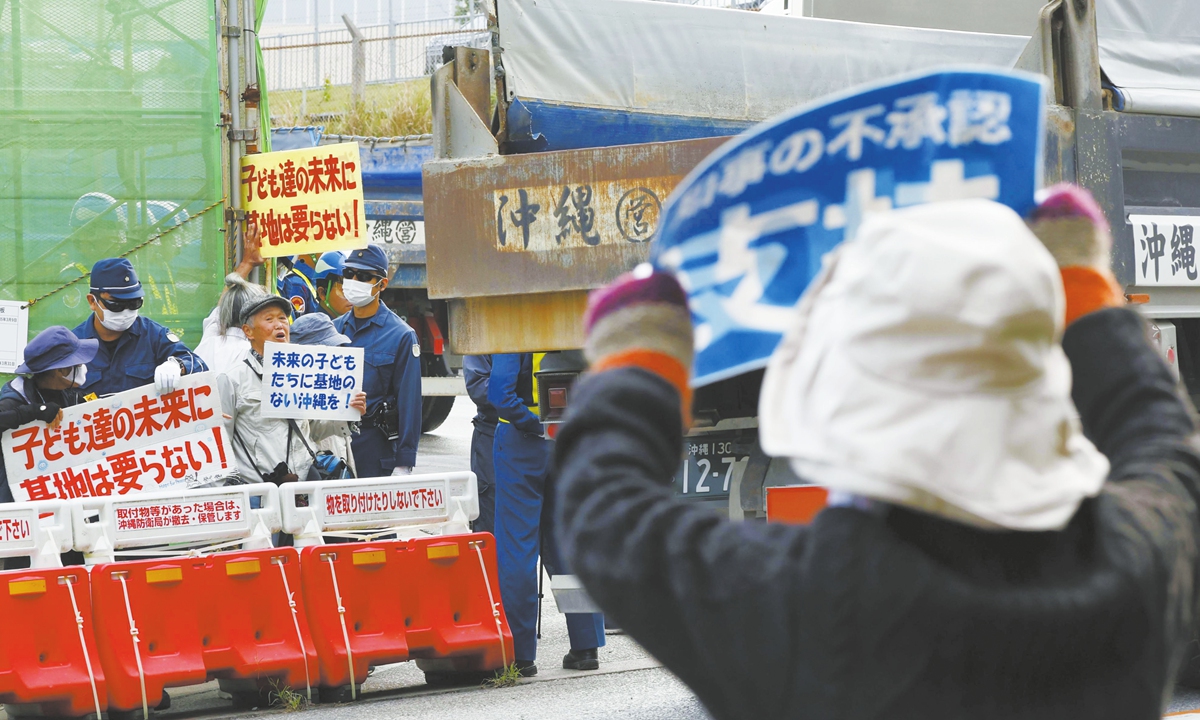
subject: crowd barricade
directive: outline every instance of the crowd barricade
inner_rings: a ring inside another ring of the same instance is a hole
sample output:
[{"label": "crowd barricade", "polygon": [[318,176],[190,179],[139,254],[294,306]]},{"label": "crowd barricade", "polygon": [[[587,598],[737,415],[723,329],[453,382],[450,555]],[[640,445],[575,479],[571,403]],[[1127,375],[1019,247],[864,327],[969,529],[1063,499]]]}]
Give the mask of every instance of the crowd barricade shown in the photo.
[{"label": "crowd barricade", "polygon": [[151,556],[147,559],[102,562],[92,569],[93,615],[107,630],[96,639],[108,683],[110,710],[147,712],[162,701],[165,688],[202,683],[217,677],[226,691],[260,694],[273,687],[310,692],[318,664],[299,594],[300,583],[299,554],[292,548],[271,548],[271,535],[279,530],[279,491],[271,484],[253,485],[76,501],[74,523],[77,544],[88,560]]},{"label": "crowd barricade", "polygon": [[22,714],[77,716],[101,712],[108,704],[107,687],[97,651],[92,623],[90,577],[83,567],[63,568],[58,554],[71,550],[72,537],[68,506],[61,502],[0,504],[0,558],[28,558],[31,568],[0,571],[0,701]]},{"label": "crowd barricade", "polygon": [[[281,488],[283,525],[301,547],[301,573],[312,635],[318,650],[322,688],[349,687],[352,698],[372,665],[416,659],[426,671],[491,671],[512,662],[512,637],[500,602],[494,540],[490,534],[469,534],[468,522],[479,514],[475,475],[463,473],[289,484]],[[321,544],[327,536],[356,542]]]}]

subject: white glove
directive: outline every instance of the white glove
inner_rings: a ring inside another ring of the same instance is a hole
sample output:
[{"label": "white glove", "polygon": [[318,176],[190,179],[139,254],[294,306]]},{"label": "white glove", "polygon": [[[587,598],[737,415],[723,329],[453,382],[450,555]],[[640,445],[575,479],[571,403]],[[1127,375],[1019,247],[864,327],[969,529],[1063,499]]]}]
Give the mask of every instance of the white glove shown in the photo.
[{"label": "white glove", "polygon": [[413,467],[395,467],[391,474],[393,476],[404,476],[411,475],[413,471]]},{"label": "white glove", "polygon": [[181,364],[174,357],[168,359],[156,368],[155,373],[155,389],[158,394],[174,391],[183,374]]}]

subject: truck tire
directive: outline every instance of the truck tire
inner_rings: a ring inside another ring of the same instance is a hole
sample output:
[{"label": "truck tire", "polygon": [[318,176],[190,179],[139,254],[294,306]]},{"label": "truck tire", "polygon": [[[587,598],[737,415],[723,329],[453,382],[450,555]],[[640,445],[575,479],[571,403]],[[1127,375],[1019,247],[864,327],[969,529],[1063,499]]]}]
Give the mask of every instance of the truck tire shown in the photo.
[{"label": "truck tire", "polygon": [[452,410],[456,396],[422,397],[422,433],[429,433],[442,425]]}]

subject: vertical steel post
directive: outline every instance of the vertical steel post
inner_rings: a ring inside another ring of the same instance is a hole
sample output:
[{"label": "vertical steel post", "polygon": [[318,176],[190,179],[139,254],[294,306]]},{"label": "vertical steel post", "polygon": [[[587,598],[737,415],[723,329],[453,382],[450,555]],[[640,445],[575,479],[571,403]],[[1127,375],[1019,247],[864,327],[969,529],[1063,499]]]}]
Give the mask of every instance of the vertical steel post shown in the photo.
[{"label": "vertical steel post", "polygon": [[[222,35],[226,37],[229,45],[226,54],[228,64],[230,121],[229,132],[230,149],[229,184],[229,202],[234,212],[229,234],[234,250],[236,260],[240,262],[242,245],[239,221],[242,207],[241,196],[241,173],[240,166],[245,150],[240,134],[243,127],[241,102],[244,90],[240,72],[241,54],[241,33],[233,32],[227,33],[223,31]],[[227,0],[227,25],[232,28],[241,28],[239,7],[241,0]]]},{"label": "vertical steel post", "polygon": [[347,14],[343,14],[342,19],[352,37],[351,47],[352,51],[352,85],[351,92],[353,106],[363,103],[365,90],[365,51],[362,34]]},{"label": "vertical steel post", "polygon": [[313,10],[313,73],[314,88],[318,88],[321,86],[320,55],[319,4],[319,0],[313,0],[312,6]]}]

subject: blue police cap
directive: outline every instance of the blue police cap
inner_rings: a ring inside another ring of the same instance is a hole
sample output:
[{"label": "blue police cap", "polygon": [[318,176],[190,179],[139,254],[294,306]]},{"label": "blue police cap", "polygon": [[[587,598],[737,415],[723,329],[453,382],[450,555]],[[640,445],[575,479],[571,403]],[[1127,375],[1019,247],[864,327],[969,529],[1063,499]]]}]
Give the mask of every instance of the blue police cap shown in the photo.
[{"label": "blue police cap", "polygon": [[124,300],[144,297],[144,292],[136,273],[128,260],[124,258],[109,258],[98,261],[93,267],[90,279],[91,290],[93,294],[108,292],[115,299]]},{"label": "blue police cap", "polygon": [[24,352],[24,363],[16,369],[16,373],[24,375],[34,374],[50,370],[71,367],[88,363],[95,357],[100,342],[95,339],[80,339],[64,326],[51,326],[40,333],[26,345]]},{"label": "blue police cap", "polygon": [[388,261],[384,250],[377,245],[371,244],[364,248],[350,251],[345,256],[344,267],[360,270],[366,270],[375,272],[385,277],[388,275]]}]

